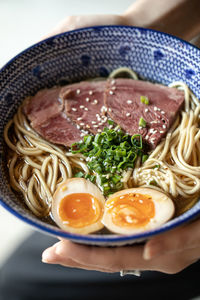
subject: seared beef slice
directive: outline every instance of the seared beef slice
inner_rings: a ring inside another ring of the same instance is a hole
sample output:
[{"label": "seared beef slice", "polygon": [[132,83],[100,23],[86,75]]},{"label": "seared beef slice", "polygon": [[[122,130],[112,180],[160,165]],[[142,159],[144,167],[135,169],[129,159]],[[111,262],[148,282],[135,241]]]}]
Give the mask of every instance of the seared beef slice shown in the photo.
[{"label": "seared beef slice", "polygon": [[31,126],[43,137],[50,142],[67,146],[71,146],[71,144],[81,139],[81,133],[73,123],[67,116],[63,111],[63,104],[60,98],[60,92],[61,88],[59,86],[58,88],[46,89],[39,91],[34,97],[30,97],[26,102],[24,106],[24,112],[28,118],[31,122]]},{"label": "seared beef slice", "polygon": [[[156,146],[169,129],[173,122],[184,101],[184,93],[174,88],[171,88],[157,84],[153,84],[149,82],[129,79],[110,79],[108,82],[104,100],[108,113],[113,121],[120,125],[122,129],[131,135],[138,133],[140,133],[153,150]],[[148,97],[149,105],[142,103],[141,96]],[[146,127],[139,126],[140,117],[144,119],[146,123]]]},{"label": "seared beef slice", "polygon": [[61,91],[60,96],[65,104],[65,112],[79,128],[85,131],[95,134],[102,131],[105,126],[107,126],[107,122],[106,109],[104,105],[104,93],[106,81],[93,81],[91,82],[85,81],[79,83],[70,85],[65,87]]}]

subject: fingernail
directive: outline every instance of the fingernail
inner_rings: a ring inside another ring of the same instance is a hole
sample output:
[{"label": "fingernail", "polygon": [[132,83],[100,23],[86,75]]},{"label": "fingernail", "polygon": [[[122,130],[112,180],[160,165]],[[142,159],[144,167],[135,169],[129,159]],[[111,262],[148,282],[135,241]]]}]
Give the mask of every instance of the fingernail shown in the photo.
[{"label": "fingernail", "polygon": [[49,248],[45,250],[42,254],[42,262],[45,263],[51,263],[52,257],[51,252],[51,248]]},{"label": "fingernail", "polygon": [[149,242],[145,247],[143,253],[143,258],[146,260],[150,260],[157,256],[161,254],[162,250],[161,244],[156,242],[157,243],[153,242],[154,243]]},{"label": "fingernail", "polygon": [[143,253],[143,258],[146,260],[150,260],[151,259],[151,255],[149,247],[145,247]]}]

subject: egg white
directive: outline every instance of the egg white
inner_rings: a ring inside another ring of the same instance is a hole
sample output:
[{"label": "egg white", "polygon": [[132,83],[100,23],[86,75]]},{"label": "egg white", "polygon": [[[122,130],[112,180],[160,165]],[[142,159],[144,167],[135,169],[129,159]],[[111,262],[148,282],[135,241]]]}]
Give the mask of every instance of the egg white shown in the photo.
[{"label": "egg white", "polygon": [[141,227],[135,226],[129,227],[118,225],[113,223],[112,218],[112,211],[105,204],[105,208],[103,217],[102,221],[105,226],[112,232],[120,234],[135,234],[146,231],[149,231],[159,227],[170,219],[171,219],[175,211],[175,207],[173,201],[165,194],[154,189],[148,188],[144,188],[136,188],[126,189],[118,192],[111,195],[108,200],[125,195],[131,193],[147,195],[151,196],[155,207],[155,214],[146,225],[142,225]]},{"label": "egg white", "polygon": [[86,193],[91,195],[97,199],[102,209],[102,214],[103,216],[103,211],[105,204],[105,199],[98,187],[92,183],[90,181],[83,178],[70,178],[72,179],[67,179],[65,182],[60,185],[59,186],[53,196],[52,206],[51,210],[52,216],[56,224],[62,229],[68,232],[74,233],[85,234],[86,234],[97,231],[103,228],[104,226],[101,221],[102,217],[99,219],[94,223],[80,228],[76,228],[68,225],[69,224],[63,223],[63,222],[59,214],[59,209],[61,200],[65,197],[71,194],[78,193]]}]

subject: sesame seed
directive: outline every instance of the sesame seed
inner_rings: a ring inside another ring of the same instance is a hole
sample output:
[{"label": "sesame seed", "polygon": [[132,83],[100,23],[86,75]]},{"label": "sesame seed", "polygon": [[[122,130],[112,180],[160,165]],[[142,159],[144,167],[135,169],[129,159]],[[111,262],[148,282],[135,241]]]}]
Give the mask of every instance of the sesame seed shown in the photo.
[{"label": "sesame seed", "polygon": [[145,139],[148,139],[149,137],[150,136],[146,135]]},{"label": "sesame seed", "polygon": [[90,128],[90,124],[89,126],[87,123],[86,128]]},{"label": "sesame seed", "polygon": [[80,89],[77,89],[76,92],[78,94],[80,94]]},{"label": "sesame seed", "polygon": [[88,108],[86,107],[83,109],[86,111],[88,111]]},{"label": "sesame seed", "polygon": [[72,108],[72,111],[77,111],[77,109],[76,108]]},{"label": "sesame seed", "polygon": [[127,104],[132,104],[132,100],[127,100]]},{"label": "sesame seed", "polygon": [[164,133],[164,131],[160,131],[160,133]]},{"label": "sesame seed", "polygon": [[79,121],[82,120],[82,117],[80,117],[76,119]]},{"label": "sesame seed", "polygon": [[152,127],[149,131],[149,133],[154,133],[154,129]]},{"label": "sesame seed", "polygon": [[97,119],[99,116],[99,114],[96,114]]},{"label": "sesame seed", "polygon": [[111,95],[113,95],[113,91],[110,90],[109,93]]},{"label": "sesame seed", "polygon": [[114,78],[111,82],[112,86],[115,82]]},{"label": "sesame seed", "polygon": [[84,109],[84,105],[80,105],[80,107],[79,105],[80,109]]},{"label": "sesame seed", "polygon": [[101,129],[96,130],[99,132],[101,132]]},{"label": "sesame seed", "polygon": [[94,92],[90,90],[89,93],[89,95],[92,95],[93,93]]},{"label": "sesame seed", "polygon": [[85,99],[87,103],[88,101],[89,103],[90,99],[88,97]]},{"label": "sesame seed", "polygon": [[130,113],[126,113],[126,115],[128,118],[131,114]]},{"label": "sesame seed", "polygon": [[100,126],[104,124],[102,123],[101,121],[98,125]]},{"label": "sesame seed", "polygon": [[110,108],[107,110],[110,112],[112,112],[112,109]]},{"label": "sesame seed", "polygon": [[112,90],[116,90],[116,87],[114,86],[113,85]]},{"label": "sesame seed", "polygon": [[82,129],[81,132],[85,134],[89,134],[87,133],[89,132]]},{"label": "sesame seed", "polygon": [[75,126],[78,128],[76,129],[80,129],[80,126],[79,125]]},{"label": "sesame seed", "polygon": [[86,124],[82,122],[81,124],[80,122],[80,126],[84,126]]},{"label": "sesame seed", "polygon": [[103,106],[101,108],[101,112],[107,112],[107,107]]},{"label": "sesame seed", "polygon": [[93,121],[90,123],[95,124],[96,124],[96,121]]},{"label": "sesame seed", "polygon": [[93,125],[94,128],[98,128],[100,126],[98,125]]},{"label": "sesame seed", "polygon": [[165,114],[165,112],[163,111],[161,111],[161,114]]},{"label": "sesame seed", "polygon": [[148,112],[149,111],[147,107],[145,110],[145,112]]},{"label": "sesame seed", "polygon": [[98,102],[98,101],[99,100],[95,99],[92,104],[96,105]]},{"label": "sesame seed", "polygon": [[166,129],[166,125],[161,126],[165,129]]},{"label": "sesame seed", "polygon": [[154,107],[154,111],[157,111],[158,109],[155,105]]}]

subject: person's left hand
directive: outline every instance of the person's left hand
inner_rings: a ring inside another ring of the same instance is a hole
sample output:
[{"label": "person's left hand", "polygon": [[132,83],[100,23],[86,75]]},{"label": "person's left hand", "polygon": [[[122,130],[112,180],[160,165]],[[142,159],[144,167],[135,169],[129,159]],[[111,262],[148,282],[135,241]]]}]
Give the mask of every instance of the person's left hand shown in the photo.
[{"label": "person's left hand", "polygon": [[145,245],[138,245],[109,248],[105,247],[87,246],[74,243],[67,240],[61,240],[53,246],[45,250],[43,254],[43,263],[59,264],[64,266],[109,272],[118,272],[121,270],[154,270],[170,274],[174,274],[182,270],[196,261],[200,258],[200,220],[194,222],[155,237],[148,241],[147,241]]},{"label": "person's left hand", "polygon": [[121,15],[107,14],[104,14],[100,15],[86,15],[68,16],[57,24],[55,28],[49,33],[45,36],[43,36],[43,40],[45,38],[51,37],[50,36],[62,33],[66,31],[78,29],[84,27],[98,26],[105,25],[129,25],[127,22],[126,18],[123,14]]}]

